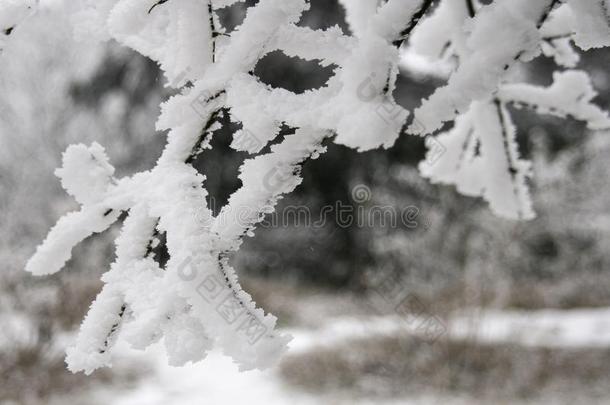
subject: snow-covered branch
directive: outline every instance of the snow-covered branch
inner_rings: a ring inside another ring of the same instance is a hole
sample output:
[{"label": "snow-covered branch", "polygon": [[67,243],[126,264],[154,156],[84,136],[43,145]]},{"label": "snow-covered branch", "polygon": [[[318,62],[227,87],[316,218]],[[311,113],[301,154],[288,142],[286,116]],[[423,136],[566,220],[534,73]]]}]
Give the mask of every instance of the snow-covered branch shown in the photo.
[{"label": "snow-covered branch", "polygon": [[[57,175],[82,208],[61,218],[26,266],[33,274],[51,274],[60,270],[71,256],[71,248],[92,234],[102,232],[124,215],[121,234],[116,243],[117,258],[103,278],[105,286],[93,304],[67,357],[70,370],[89,372],[110,363],[113,344],[124,337],[134,348],[144,348],[163,337],[172,365],[201,360],[212,347],[219,347],[244,369],[269,367],[284,350],[290,338],[274,331],[276,319],[257,308],[249,295],[241,288],[227,258],[283,196],[298,187],[302,164],[324,153],[323,141],[329,140],[361,151],[391,146],[407,127],[411,134],[428,135],[429,157],[420,165],[422,174],[434,181],[454,185],[464,194],[483,197],[499,216],[528,219],[534,217],[526,183],[531,165],[520,157],[508,104],[531,107],[538,112],[584,120],[591,129],[609,128],[609,116],[591,102],[595,93],[585,72],[568,71],[554,75],[555,83],[547,88],[512,82],[514,67],[543,53],[570,67],[578,61],[569,41],[584,49],[609,44],[606,2],[602,0],[498,0],[484,6],[475,0],[443,0],[436,7],[431,0],[342,0],[351,34],[336,27],[317,31],[297,24],[310,4],[304,0],[261,0],[249,9],[242,24],[227,34],[215,12],[239,1],[233,0],[88,0],[74,17],[76,33],[114,39],[159,63],[170,86],[181,91],[163,104],[156,128],[168,131],[167,144],[154,169],[117,180],[101,145],[68,147]],[[243,127],[233,135],[232,148],[254,155],[243,163],[238,177],[242,184],[216,217],[206,203],[205,177],[192,166],[195,157],[208,148],[223,113]],[[262,57],[274,50],[336,68],[325,86],[299,94],[265,85],[251,72]],[[451,68],[448,84],[437,89],[412,115],[394,100],[393,95],[403,50]],[[160,234],[165,234],[170,260],[162,267],[151,254]],[[0,20],[0,29],[8,30],[23,17],[16,10],[8,20]],[[268,149],[284,125],[295,130]]]}]

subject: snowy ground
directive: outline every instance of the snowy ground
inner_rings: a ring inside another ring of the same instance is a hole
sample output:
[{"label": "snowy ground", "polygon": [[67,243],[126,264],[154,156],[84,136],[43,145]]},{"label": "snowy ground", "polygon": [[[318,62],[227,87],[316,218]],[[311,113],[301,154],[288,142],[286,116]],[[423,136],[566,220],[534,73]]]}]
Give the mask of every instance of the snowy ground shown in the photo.
[{"label": "snowy ground", "polygon": [[[133,386],[124,388],[119,391],[105,388],[93,393],[100,403],[118,405],[137,405],[244,404],[289,404],[293,405],[326,403],[331,404],[388,404],[469,403],[465,400],[453,398],[425,397],[387,401],[371,400],[357,400],[337,394],[332,397],[314,395],[296,391],[282,384],[276,370],[269,370],[265,372],[253,371],[240,373],[230,359],[212,352],[206,360],[198,364],[177,368],[167,366],[162,347],[153,347],[143,353],[133,351],[121,346],[117,353],[116,368],[141,363],[140,369],[147,374]],[[472,338],[486,342],[509,342],[522,344],[555,347],[610,347],[610,309],[589,309],[591,310],[512,312],[497,312],[489,311],[458,316],[449,322],[447,330],[450,337],[455,339]],[[308,350],[319,345],[330,345],[354,338],[397,333],[411,330],[406,322],[398,317],[371,317],[367,318],[344,317],[327,320],[321,328],[288,330],[294,337],[291,347],[292,351]]]},{"label": "snowy ground", "polygon": [[556,310],[524,311],[488,311],[454,319],[450,326],[451,335],[456,338],[474,337],[479,342],[511,342],[529,346],[556,347],[610,347],[610,309],[606,308],[600,309]]},{"label": "snowy ground", "polygon": [[[215,352],[211,353],[204,362],[179,368],[168,366],[162,347],[155,346],[143,353],[135,353],[124,348],[121,351],[124,356],[117,364],[136,361],[149,364],[151,373],[148,378],[144,378],[134,387],[119,391],[103,389],[93,393],[99,403],[118,405],[191,405],[210,404],[214,405],[235,404],[280,404],[303,405],[326,403],[331,404],[421,404],[436,403],[437,398],[418,398],[407,402],[403,399],[397,400],[356,400],[352,397],[337,395],[322,395],[318,396],[298,391],[284,385],[278,376],[276,370],[239,372],[231,359]],[[295,336],[295,342],[306,341],[310,338],[297,332]]]}]

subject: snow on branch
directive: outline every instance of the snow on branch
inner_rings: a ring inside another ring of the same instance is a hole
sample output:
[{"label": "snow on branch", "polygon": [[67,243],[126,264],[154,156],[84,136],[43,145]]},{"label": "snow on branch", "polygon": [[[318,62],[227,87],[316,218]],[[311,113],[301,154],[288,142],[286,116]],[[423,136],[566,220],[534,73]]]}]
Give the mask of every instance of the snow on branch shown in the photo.
[{"label": "snow on branch", "polygon": [[[302,164],[323,154],[323,142],[328,139],[361,151],[390,146],[406,131],[427,136],[428,156],[419,169],[431,181],[455,185],[463,194],[483,197],[498,216],[527,219],[534,217],[526,184],[531,168],[519,153],[508,104],[531,107],[539,112],[585,120],[591,129],[608,128],[608,116],[591,102],[595,94],[584,71],[557,72],[554,84],[547,88],[512,82],[512,68],[544,52],[567,66],[577,63],[570,41],[581,47],[606,46],[608,21],[599,17],[607,2],[600,0],[498,0],[484,6],[475,0],[443,0],[436,6],[430,0],[342,0],[351,34],[336,27],[318,31],[297,24],[310,4],[305,0],[261,0],[248,9],[243,23],[227,33],[215,12],[240,1],[230,0],[85,0],[82,9],[74,14],[75,33],[113,39],[157,61],[171,86],[180,92],[162,104],[157,129],[168,130],[167,146],[153,169],[117,180],[101,145],[72,145],[64,154],[63,167],[56,172],[66,190],[82,207],[60,219],[26,266],[33,274],[52,274],[63,267],[75,245],[92,234],[104,231],[121,217],[125,218],[116,246],[117,258],[103,278],[105,285],[91,307],[67,359],[70,370],[89,372],[111,363],[113,346],[120,337],[140,350],[163,338],[171,365],[202,360],[210,349],[217,346],[244,369],[269,367],[285,349],[290,337],[274,331],[276,318],[258,308],[241,286],[227,258],[284,196],[300,185]],[[224,113],[243,127],[233,135],[232,148],[254,155],[239,168],[241,185],[216,217],[206,203],[205,177],[192,166],[193,159],[208,148]],[[325,86],[299,94],[265,85],[252,73],[260,58],[274,50],[336,68]],[[404,49],[408,55],[419,55],[433,65],[443,64],[452,70],[447,85],[438,89],[411,115],[392,98]],[[170,260],[161,267],[152,253],[164,233]],[[278,135],[282,126],[293,128],[293,133],[265,149]],[[0,19],[0,28],[8,29],[20,14],[15,12],[8,23]]]},{"label": "snow on branch", "polygon": [[[525,182],[530,175],[529,163],[520,159],[515,138],[515,130],[506,105],[526,106],[540,113],[573,118],[585,121],[591,130],[608,129],[608,114],[590,101],[596,96],[587,73],[580,71],[568,71],[554,74],[554,84],[546,89],[525,83],[514,83],[513,67],[522,62],[527,62],[542,52],[563,66],[574,67],[580,58],[572,48],[571,41],[583,49],[595,46],[606,46],[608,25],[607,18],[602,24],[599,17],[606,1],[552,0],[533,2],[525,0],[498,0],[487,6],[466,2],[443,2],[415,33],[405,57],[420,55],[425,59],[424,68],[432,69],[439,65],[453,65],[447,85],[438,89],[416,109],[408,132],[429,136],[451,120],[454,124],[453,128],[439,133],[428,143],[432,145],[441,144],[448,151],[438,158],[438,147],[429,149],[427,158],[420,166],[422,174],[435,182],[454,185],[464,194],[482,197],[488,201],[492,210],[503,217],[528,219],[534,217]],[[586,28],[582,23],[591,19],[597,20]],[[594,18],[591,14],[593,9],[598,10]]]},{"label": "snow on branch", "polygon": [[463,41],[463,49],[458,53],[460,64],[451,76],[447,85],[438,89],[415,110],[415,118],[418,124],[409,126],[410,133],[424,134],[439,130],[444,122],[455,119],[456,115],[466,112],[473,101],[489,98],[496,90],[507,70],[519,60],[528,61],[538,54],[541,39],[538,27],[539,22],[548,12],[554,0],[532,2],[528,0],[500,0],[482,8],[466,27],[467,31],[458,34],[459,40]]},{"label": "snow on branch", "polygon": [[525,106],[533,108],[540,114],[550,114],[564,118],[569,116],[587,123],[588,128],[595,130],[610,129],[610,116],[591,101],[597,94],[593,88],[588,73],[581,71],[565,71],[553,73],[554,83],[546,88],[523,83],[503,85],[499,90],[498,96],[505,101],[514,103],[519,106]]}]

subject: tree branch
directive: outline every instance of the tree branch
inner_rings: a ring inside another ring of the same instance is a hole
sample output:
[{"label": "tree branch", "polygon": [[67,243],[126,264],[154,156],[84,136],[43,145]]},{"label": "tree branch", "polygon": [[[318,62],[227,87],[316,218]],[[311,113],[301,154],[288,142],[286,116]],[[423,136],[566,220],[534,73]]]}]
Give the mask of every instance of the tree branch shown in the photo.
[{"label": "tree branch", "polygon": [[407,40],[410,34],[413,30],[421,18],[423,17],[433,4],[434,0],[423,0],[421,4],[419,9],[415,12],[405,28],[399,33],[399,38],[394,41],[393,45],[400,49],[403,43]]}]

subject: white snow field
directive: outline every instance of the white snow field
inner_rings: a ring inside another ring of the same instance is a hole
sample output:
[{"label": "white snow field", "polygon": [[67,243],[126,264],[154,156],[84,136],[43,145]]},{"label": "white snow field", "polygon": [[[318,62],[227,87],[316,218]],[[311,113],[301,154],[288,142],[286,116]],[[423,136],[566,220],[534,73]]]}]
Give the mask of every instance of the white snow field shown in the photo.
[{"label": "white snow field", "polygon": [[[346,396],[301,392],[284,385],[280,379],[276,369],[262,371],[255,370],[240,373],[231,359],[213,350],[204,362],[178,367],[169,367],[162,345],[157,344],[142,352],[133,351],[124,345],[117,346],[115,367],[137,364],[145,365],[139,369],[147,374],[132,387],[126,387],[119,390],[104,388],[92,394],[101,404],[126,405],[255,404],[288,404],[292,405],[313,404],[422,404],[445,403],[456,404],[469,403],[465,398],[418,397],[389,400],[355,399]],[[508,342],[526,345],[550,347],[610,347],[610,308],[597,309],[524,311],[484,311],[456,316],[447,323],[448,336],[453,339],[475,339],[481,342]],[[329,319],[318,329],[297,329],[283,330],[294,337],[290,345],[290,352],[303,351],[322,345],[333,345],[351,339],[408,332],[415,333],[405,320],[398,317],[344,317]]]}]

